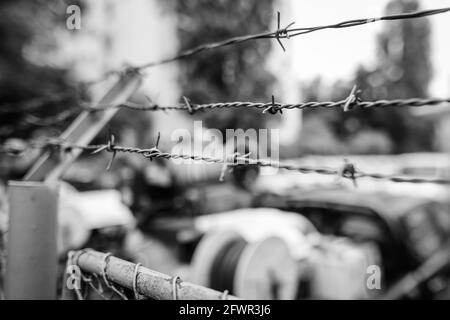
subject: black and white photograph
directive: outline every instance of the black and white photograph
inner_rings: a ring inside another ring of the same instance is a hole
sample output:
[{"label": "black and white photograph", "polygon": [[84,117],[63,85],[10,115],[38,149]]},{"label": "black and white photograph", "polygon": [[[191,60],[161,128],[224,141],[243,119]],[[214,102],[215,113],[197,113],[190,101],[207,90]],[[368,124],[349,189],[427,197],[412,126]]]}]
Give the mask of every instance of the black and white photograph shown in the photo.
[{"label": "black and white photograph", "polygon": [[450,300],[450,0],[121,0],[4,0],[0,2],[0,300],[137,300],[157,306],[160,300],[190,300],[173,304],[169,311],[178,318],[275,318],[284,308],[274,300],[294,300],[296,304],[314,300],[351,300],[355,303],[370,300]]}]

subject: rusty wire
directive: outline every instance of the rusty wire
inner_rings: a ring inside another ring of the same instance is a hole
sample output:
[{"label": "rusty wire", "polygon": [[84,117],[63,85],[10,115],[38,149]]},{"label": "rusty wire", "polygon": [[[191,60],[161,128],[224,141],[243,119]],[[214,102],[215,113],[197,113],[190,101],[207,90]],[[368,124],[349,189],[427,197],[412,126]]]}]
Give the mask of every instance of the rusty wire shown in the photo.
[{"label": "rusty wire", "polygon": [[368,173],[357,170],[352,164],[350,164],[353,169],[349,170],[349,163],[345,163],[343,168],[337,169],[322,167],[303,166],[292,163],[285,163],[263,159],[255,159],[251,158],[247,155],[233,155],[224,159],[199,155],[185,154],[180,154],[163,152],[156,148],[144,149],[132,147],[113,146],[109,149],[113,150],[103,149],[109,152],[134,153],[139,154],[151,160],[156,158],[169,159],[179,159],[199,161],[210,163],[220,163],[225,164],[230,167],[246,165],[255,165],[263,167],[270,167],[299,172],[305,174],[314,173],[318,174],[340,176],[351,180],[355,182],[356,179],[366,177],[378,180],[386,180],[399,183],[413,183],[417,184],[424,183],[429,183],[446,185],[450,185],[450,180],[438,178],[423,178],[403,176],[389,175],[374,173]]},{"label": "rusty wire", "polygon": [[[186,97],[185,103],[181,103],[172,105],[160,105],[150,101],[145,104],[140,104],[129,101],[120,104],[106,105],[98,105],[94,107],[86,103],[81,103],[81,109],[92,112],[104,111],[105,109],[116,108],[127,109],[135,111],[185,111],[192,115],[198,111],[205,111],[215,109],[258,109],[265,113],[275,114],[285,109],[316,109],[320,108],[335,109],[341,109],[345,111],[356,109],[386,108],[393,107],[414,107],[433,106],[445,103],[450,103],[450,98],[417,98],[386,100],[363,101],[358,97],[358,99],[349,100],[349,98],[337,101],[327,101],[319,102],[315,101],[298,103],[278,103],[273,100],[270,102],[253,102],[245,101],[221,102],[202,104],[191,103]],[[47,126],[58,123],[78,114],[80,109],[71,109],[50,117],[44,118],[40,118],[30,115],[25,119],[27,123],[42,126]]]},{"label": "rusty wire", "polygon": [[[200,45],[196,47],[182,52],[172,57],[153,62],[151,62],[136,66],[132,66],[128,65],[118,70],[110,70],[97,80],[82,82],[82,86],[89,86],[104,81],[112,75],[125,75],[131,73],[135,73],[151,67],[164,64],[189,57],[205,51],[258,39],[276,39],[284,51],[285,49],[280,39],[287,39],[301,35],[327,29],[336,29],[352,27],[380,21],[386,21],[412,19],[424,17],[432,15],[444,13],[450,11],[450,7],[445,8],[426,10],[392,15],[388,15],[374,18],[369,18],[350,20],[334,24],[310,27],[291,28],[293,23],[281,29],[280,15],[278,11],[277,30],[264,32],[256,34],[247,35],[230,38],[222,41],[205,44]],[[33,100],[31,104],[34,109],[44,104],[61,100],[64,96],[57,99],[50,97]],[[180,109],[180,107],[171,106],[164,109]],[[135,109],[139,109],[139,107],[130,105],[129,108]],[[13,110],[5,110],[8,112]]]},{"label": "rusty wire", "polygon": [[277,29],[274,31],[261,32],[261,33],[234,37],[221,41],[199,45],[199,46],[186,50],[172,57],[135,66],[128,66],[124,69],[114,71],[114,70],[106,72],[100,79],[89,82],[88,85],[97,83],[103,81],[113,74],[122,74],[128,72],[138,72],[148,68],[187,58],[202,52],[226,46],[240,44],[251,40],[264,39],[276,39],[284,52],[285,48],[280,39],[288,39],[305,34],[327,29],[338,29],[358,26],[379,21],[388,21],[410,19],[420,18],[443,13],[450,11],[450,7],[444,8],[427,10],[391,15],[387,15],[379,17],[358,19],[345,21],[334,24],[310,27],[304,27],[292,28],[293,22],[282,28],[280,20],[280,13],[277,14]]},{"label": "rusty wire", "polygon": [[355,183],[356,179],[366,177],[378,180],[386,180],[399,183],[427,183],[442,184],[446,185],[450,184],[450,180],[438,178],[422,178],[403,176],[389,175],[374,173],[367,173],[357,170],[354,165],[346,161],[342,169],[335,169],[324,167],[301,166],[293,163],[283,163],[276,161],[261,159],[254,159],[249,157],[249,154],[245,155],[234,154],[225,158],[216,158],[199,155],[170,153],[161,151],[156,147],[144,149],[132,147],[125,147],[108,144],[101,147],[102,151],[128,153],[132,153],[139,154],[151,160],[155,158],[170,159],[179,159],[199,161],[210,163],[221,163],[231,167],[245,165],[255,165],[263,167],[270,167],[300,172],[304,174],[313,173],[325,175],[332,175],[339,176],[350,179]]},{"label": "rusty wire", "polygon": [[[277,103],[273,101],[269,102],[247,102],[243,101],[210,103],[202,104],[189,103],[189,107],[184,103],[172,105],[159,105],[155,103],[139,104],[128,102],[116,105],[107,105],[85,108],[88,110],[95,111],[104,110],[110,108],[121,108],[139,111],[186,111],[191,114],[199,111],[203,111],[213,109],[226,109],[230,108],[241,109],[261,109],[263,112],[267,110],[273,114],[284,109],[308,109],[327,108],[332,109],[336,108],[343,109],[348,100],[346,99],[340,101],[308,102],[288,104]],[[412,98],[408,99],[383,100],[369,101],[353,100],[348,106],[349,110],[358,108],[363,109],[397,107],[419,107],[436,105],[444,103],[450,103],[450,98]]]},{"label": "rusty wire", "polygon": [[[141,70],[154,66],[163,64],[177,60],[183,59],[199,53],[203,51],[240,43],[252,40],[272,38],[278,39],[287,39],[304,34],[326,29],[334,29],[352,27],[375,22],[377,21],[396,20],[419,18],[432,15],[443,13],[450,11],[450,8],[442,8],[440,9],[435,9],[392,15],[388,15],[376,18],[370,18],[350,20],[334,24],[311,27],[291,28],[293,23],[289,24],[287,27],[281,28],[280,23],[280,16],[278,12],[278,29],[274,31],[265,32],[257,34],[248,35],[231,38],[223,41],[200,45],[194,48],[184,51],[173,57],[154,62],[147,63],[133,68]],[[279,43],[284,51],[284,48],[280,41]]]},{"label": "rusty wire", "polygon": [[263,167],[270,167],[292,171],[296,171],[305,174],[314,173],[324,175],[332,175],[349,179],[356,185],[356,180],[360,178],[371,178],[377,180],[382,180],[400,183],[412,183],[417,184],[428,183],[444,185],[450,185],[450,180],[442,178],[426,178],[373,173],[364,172],[357,169],[354,164],[345,161],[342,168],[337,168],[309,166],[304,166],[293,163],[286,163],[265,159],[261,159],[249,158],[250,154],[242,155],[237,153],[221,158],[217,158],[200,155],[163,152],[157,146],[150,148],[141,148],[115,145],[114,141],[111,137],[107,144],[83,146],[56,139],[50,139],[30,144],[30,146],[35,148],[54,147],[62,151],[69,151],[77,148],[97,154],[104,151],[112,153],[113,157],[108,164],[109,169],[116,153],[123,153],[138,154],[150,160],[157,159],[179,159],[197,161],[209,163],[223,164],[225,169],[232,168],[237,166],[252,165]]}]

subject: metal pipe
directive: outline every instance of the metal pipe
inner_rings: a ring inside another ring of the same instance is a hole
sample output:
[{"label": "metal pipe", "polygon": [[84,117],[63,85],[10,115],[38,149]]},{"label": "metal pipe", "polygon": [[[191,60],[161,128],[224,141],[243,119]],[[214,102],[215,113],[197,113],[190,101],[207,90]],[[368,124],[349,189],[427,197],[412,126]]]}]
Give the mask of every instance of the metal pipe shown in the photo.
[{"label": "metal pipe", "polygon": [[41,182],[9,181],[10,215],[7,248],[7,262],[5,284],[5,296],[8,300],[12,299],[39,300],[56,299],[57,263],[57,215],[58,193],[57,186],[51,187]]},{"label": "metal pipe", "polygon": [[[52,151],[46,151],[34,164],[23,180],[42,181],[46,182],[10,182],[10,215],[9,235],[7,247],[8,254],[5,287],[5,294],[7,299],[56,299],[57,261],[57,220],[58,192],[51,186],[56,186],[58,181],[67,169],[77,158],[81,153],[82,149],[73,149],[62,159],[55,157]],[[81,113],[61,136],[64,141],[81,145],[88,144],[111,119],[117,112],[118,108],[109,108],[99,113],[94,113],[87,111]],[[98,104],[105,105],[113,105],[125,102],[139,87],[141,83],[141,76],[137,73],[131,73],[123,76],[105,95]]]},{"label": "metal pipe", "polygon": [[[65,131],[60,137],[63,141],[80,145],[88,145],[102,129],[114,116],[118,112],[118,108],[111,107],[103,110],[102,112],[97,112],[83,111]],[[54,156],[53,152],[47,151],[41,155],[24,177],[24,180],[39,181],[44,180],[48,182],[57,181],[77,158],[81,153],[82,149],[74,149],[64,155],[66,156],[62,160]],[[119,80],[103,97],[97,105],[116,105],[124,102],[140,87],[142,80],[141,76],[137,73],[123,75]]]},{"label": "metal pipe", "polygon": [[[231,295],[227,295],[221,292],[187,282],[182,281],[170,276],[141,266],[137,275],[136,286],[138,293],[157,300],[173,300],[176,294],[176,299],[181,300],[220,300],[225,298],[232,300],[239,299]],[[136,264],[112,256],[107,260],[106,271],[107,278],[112,281],[123,287],[133,290],[134,272]],[[78,257],[76,262],[82,271],[96,274],[102,277],[105,254],[92,250],[87,250],[76,254]],[[172,290],[176,281],[176,291]]]}]

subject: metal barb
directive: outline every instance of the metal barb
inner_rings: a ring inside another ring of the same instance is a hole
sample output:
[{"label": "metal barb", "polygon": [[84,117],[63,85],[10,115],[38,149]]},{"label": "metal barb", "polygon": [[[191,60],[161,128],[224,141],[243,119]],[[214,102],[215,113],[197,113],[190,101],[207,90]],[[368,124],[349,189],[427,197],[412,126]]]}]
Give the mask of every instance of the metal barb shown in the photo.
[{"label": "metal barb", "polygon": [[[151,98],[146,95],[144,96],[148,102],[148,105],[146,106],[148,110],[157,111],[159,108],[159,106],[151,100]],[[165,112],[167,111],[165,109],[161,109]]]},{"label": "metal barb", "polygon": [[115,139],[114,135],[111,134],[109,139],[108,142],[106,150],[112,153],[112,155],[108,164],[106,170],[109,171],[111,167],[116,156],[115,143],[114,145]]},{"label": "metal barb", "polygon": [[360,101],[359,96],[360,90],[357,89],[357,85],[354,85],[351,91],[349,96],[347,97],[343,106],[343,111],[346,112],[350,110],[354,104],[356,104]]},{"label": "metal barb", "polygon": [[271,105],[264,109],[262,112],[264,115],[267,111],[268,112],[271,114],[277,114],[275,113],[280,112],[281,115],[282,113],[282,108],[279,104],[275,103],[275,99],[273,94],[271,98],[272,99],[271,104]]},{"label": "metal barb", "polygon": [[277,11],[277,29],[275,32],[275,37],[280,45],[283,51],[285,52],[286,50],[282,43],[279,36],[288,38],[289,40],[289,32],[288,28],[292,26],[295,22],[291,22],[288,26],[282,29],[281,28],[281,24],[280,13],[281,12]]},{"label": "metal barb", "polygon": [[154,148],[157,149],[158,149],[159,144],[161,135],[159,131],[158,133],[156,143]]},{"label": "metal barb", "polygon": [[183,96],[184,101],[187,109],[190,115],[191,113],[191,115],[194,114],[194,111],[191,105],[190,101],[187,97]]},{"label": "metal barb", "polygon": [[158,148],[160,140],[160,132],[158,132],[157,139],[154,147],[151,148],[151,149],[144,153],[144,156],[152,161],[153,161],[153,157],[154,159],[158,154],[162,153],[161,152]]},{"label": "metal barb", "polygon": [[354,187],[357,187],[356,175],[356,171],[355,166],[346,159],[344,159],[344,165],[341,172],[341,176],[345,178],[351,179],[353,183]]},{"label": "metal barb", "polygon": [[234,168],[234,166],[238,166],[237,160],[248,160],[248,159],[251,154],[251,152],[248,153],[243,155],[237,152],[235,152],[226,159],[223,163],[220,176],[219,177],[219,181],[222,182],[224,181],[224,177],[228,169],[228,172],[232,172]]},{"label": "metal barb", "polygon": [[219,182],[223,182],[224,180],[225,175],[229,165],[228,164],[227,162],[224,162],[222,166],[221,172],[219,178]]}]

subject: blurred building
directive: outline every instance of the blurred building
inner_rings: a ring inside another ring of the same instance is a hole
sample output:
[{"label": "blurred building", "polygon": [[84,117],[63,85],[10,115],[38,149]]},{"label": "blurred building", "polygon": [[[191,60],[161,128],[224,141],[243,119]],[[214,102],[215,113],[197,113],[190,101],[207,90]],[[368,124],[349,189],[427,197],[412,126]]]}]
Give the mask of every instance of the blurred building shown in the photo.
[{"label": "blurred building", "polygon": [[450,152],[450,104],[446,104],[439,106],[431,107],[414,110],[414,113],[418,116],[430,119],[433,121],[435,130],[435,145],[436,151],[445,152]]},{"label": "blurred building", "polygon": [[[29,54],[40,63],[50,63],[54,65],[69,68],[77,81],[92,81],[100,78],[107,72],[111,70],[119,70],[128,65],[140,65],[172,56],[178,52],[177,23],[177,18],[170,3],[156,0],[132,0],[128,1],[110,0],[100,0],[96,1],[84,1],[81,11],[81,30],[68,30],[64,28],[56,30],[57,48],[53,53],[44,55]],[[176,104],[181,94],[177,81],[178,69],[176,62],[146,70],[143,83],[139,91],[141,98],[145,95],[160,104]],[[161,112],[143,113],[142,116],[152,117],[154,126],[151,131],[161,132],[162,137],[170,136],[170,132],[176,128],[183,127],[187,122],[181,114],[173,112],[168,115]],[[112,84],[113,79],[93,87],[92,93],[95,101],[99,99]],[[66,7],[61,4],[57,9],[65,13]]]}]

